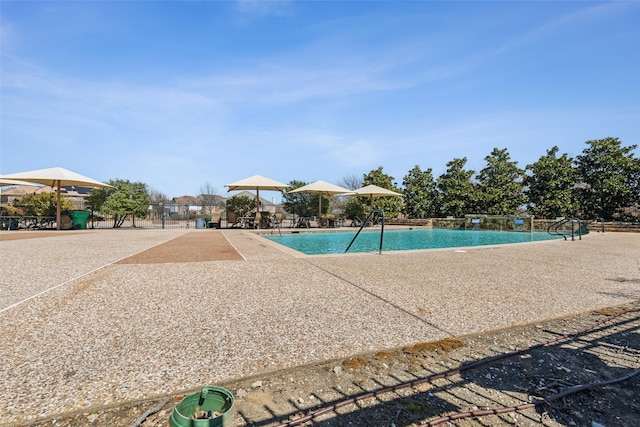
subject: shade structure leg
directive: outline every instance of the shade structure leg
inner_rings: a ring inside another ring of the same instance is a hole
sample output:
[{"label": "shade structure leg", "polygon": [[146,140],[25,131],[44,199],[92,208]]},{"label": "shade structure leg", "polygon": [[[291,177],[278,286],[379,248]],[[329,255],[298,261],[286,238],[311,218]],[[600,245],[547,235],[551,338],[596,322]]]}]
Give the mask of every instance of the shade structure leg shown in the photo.
[{"label": "shade structure leg", "polygon": [[61,183],[59,179],[57,182],[57,199],[56,218],[57,230],[61,230]]},{"label": "shade structure leg", "polygon": [[[260,203],[259,190],[260,189],[256,188],[256,219],[258,216],[259,211],[260,213]],[[258,221],[257,228],[260,228],[260,221]]]}]

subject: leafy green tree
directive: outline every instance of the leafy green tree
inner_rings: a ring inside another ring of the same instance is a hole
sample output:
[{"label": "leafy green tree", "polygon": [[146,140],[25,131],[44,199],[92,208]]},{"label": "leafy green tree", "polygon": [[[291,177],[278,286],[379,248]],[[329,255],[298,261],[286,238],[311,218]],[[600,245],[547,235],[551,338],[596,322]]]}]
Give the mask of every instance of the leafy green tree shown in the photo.
[{"label": "leafy green tree", "polygon": [[[366,215],[366,211],[367,207],[359,197],[347,196],[342,204],[345,218],[353,220],[357,217],[363,219]],[[363,178],[355,175],[350,175],[342,178],[342,181],[338,184],[350,190],[356,190],[363,187]]]},{"label": "leafy green tree", "polygon": [[404,208],[403,211],[409,218],[424,218],[433,217],[438,212],[439,196],[431,167],[423,172],[417,164],[403,179]]},{"label": "leafy green tree", "polygon": [[256,203],[255,199],[251,197],[244,195],[235,195],[227,199],[226,204],[226,211],[234,212],[237,218],[242,217],[248,216],[249,212],[255,209]]},{"label": "leafy green tree", "polygon": [[[311,194],[311,205],[309,209],[313,216],[323,216],[328,213],[330,204],[331,204],[330,199],[327,195],[317,194]],[[319,201],[320,196],[322,199],[321,204]],[[323,212],[318,212],[319,207]]]},{"label": "leafy green tree", "polygon": [[[298,216],[322,216],[328,213],[330,201],[328,196],[315,193],[291,193],[290,191],[297,189],[308,184],[301,181],[294,180],[289,183],[290,187],[289,191],[283,192],[283,208],[288,212]],[[318,212],[319,198],[322,197],[321,208],[322,212]]]},{"label": "leafy green tree", "polygon": [[639,188],[640,172],[640,159],[635,157],[633,152],[638,145],[623,147],[621,141],[617,138],[608,137],[603,139],[587,141],[588,147],[583,150],[582,154],[576,157],[575,163],[580,175],[580,182],[576,189],[576,195],[585,218],[603,218],[607,220],[613,220],[619,209],[640,204]]},{"label": "leafy green tree", "polygon": [[441,197],[441,211],[442,215],[447,216],[461,217],[475,209],[475,188],[471,179],[476,171],[463,169],[467,161],[466,157],[461,158],[455,158],[446,164],[447,168],[446,172],[438,177],[436,185]]},{"label": "leafy green tree", "polygon": [[[378,168],[371,171],[363,177],[364,186],[371,185],[375,185],[395,192],[400,193],[400,189],[395,186],[393,177],[383,172],[383,167],[379,166]],[[389,219],[396,218],[403,208],[403,200],[399,197],[377,197],[373,202],[375,208],[383,209],[385,218]],[[371,201],[367,198],[360,198],[362,203],[369,205]],[[365,212],[369,212],[368,208]]]},{"label": "leafy green tree", "polygon": [[98,212],[100,211],[110,192],[106,191],[106,188],[92,188],[89,192],[85,198],[85,205],[93,212]]},{"label": "leafy green tree", "polygon": [[[14,206],[20,207],[26,216],[51,216],[55,217],[57,214],[57,192],[44,192],[37,194],[26,194],[18,200],[14,201]],[[73,209],[73,203],[63,194],[60,195],[61,211],[69,210]]]},{"label": "leafy green tree", "polygon": [[[315,199],[311,193],[291,193],[290,191],[301,187],[308,184],[303,181],[293,180],[289,182],[289,188],[283,192],[282,203],[285,211],[297,216],[312,216],[317,210],[317,196]],[[315,210],[314,207],[314,199],[315,201]]]},{"label": "leafy green tree", "polygon": [[528,200],[528,212],[538,217],[545,218],[554,218],[562,216],[575,215],[577,205],[573,199],[573,190],[579,175],[577,170],[573,166],[573,159],[565,153],[558,157],[559,148],[556,145],[534,163],[526,166],[527,173],[524,178],[525,194]]},{"label": "leafy green tree", "polygon": [[117,179],[110,180],[109,184],[114,188],[100,188],[92,189],[87,198],[87,203],[93,211],[98,211],[113,217],[113,228],[120,228],[128,216],[132,217],[134,227],[135,225],[135,218],[145,218],[148,214],[148,210],[151,200],[146,184],[139,182],[131,182],[128,180]]},{"label": "leafy green tree", "polygon": [[477,182],[476,201],[479,212],[491,215],[511,215],[516,214],[526,201],[523,191],[524,190],[523,177],[524,171],[517,166],[517,161],[512,161],[507,149],[502,149],[494,148],[489,156],[485,157],[486,165],[479,173],[476,178]]}]

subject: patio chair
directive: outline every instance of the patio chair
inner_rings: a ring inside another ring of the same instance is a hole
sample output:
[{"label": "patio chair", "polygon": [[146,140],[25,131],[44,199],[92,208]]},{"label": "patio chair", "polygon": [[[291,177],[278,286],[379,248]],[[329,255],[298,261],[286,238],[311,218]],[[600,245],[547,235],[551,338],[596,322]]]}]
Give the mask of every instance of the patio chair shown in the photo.
[{"label": "patio chair", "polygon": [[254,215],[253,223],[250,228],[260,228],[262,215],[261,212],[256,212],[255,217]]},{"label": "patio chair", "polygon": [[271,224],[272,228],[281,228],[283,219],[284,216],[282,212],[277,212],[273,215]]},{"label": "patio chair", "polygon": [[360,227],[364,225],[364,227],[369,227],[373,225],[370,219],[368,220],[367,221],[365,225],[364,222],[360,217],[356,216],[352,219],[351,226],[352,227]]},{"label": "patio chair", "polygon": [[239,225],[239,221],[237,217],[236,216],[235,212],[231,211],[227,211],[227,227],[233,228],[237,228]]}]

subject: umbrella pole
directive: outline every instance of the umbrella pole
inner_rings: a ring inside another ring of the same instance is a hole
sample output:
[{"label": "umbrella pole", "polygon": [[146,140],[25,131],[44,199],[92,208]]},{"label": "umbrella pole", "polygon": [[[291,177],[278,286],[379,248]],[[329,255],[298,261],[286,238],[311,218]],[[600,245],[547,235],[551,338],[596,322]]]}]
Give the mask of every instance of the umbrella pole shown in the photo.
[{"label": "umbrella pole", "polygon": [[[260,211],[260,203],[259,192],[259,188],[256,188],[256,217],[257,219]],[[258,223],[256,225],[257,228],[260,228],[259,220]]]},{"label": "umbrella pole", "polygon": [[57,182],[57,201],[56,218],[57,230],[61,230],[61,187],[60,189],[61,183],[59,179]]}]

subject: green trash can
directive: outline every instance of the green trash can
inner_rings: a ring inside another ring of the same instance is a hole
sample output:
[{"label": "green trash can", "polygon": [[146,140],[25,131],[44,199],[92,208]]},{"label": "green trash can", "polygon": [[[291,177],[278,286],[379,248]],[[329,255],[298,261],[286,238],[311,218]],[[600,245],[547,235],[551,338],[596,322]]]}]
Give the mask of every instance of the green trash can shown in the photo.
[{"label": "green trash can", "polygon": [[90,215],[89,211],[73,210],[69,211],[69,215],[72,221],[74,229],[87,229],[87,221]]},{"label": "green trash can", "polygon": [[[174,408],[171,414],[169,423],[171,427],[221,427],[228,426],[233,416],[235,400],[233,394],[228,390],[224,388],[216,386],[203,386],[200,392],[185,396]],[[199,411],[198,415],[195,411]]]},{"label": "green trash can", "polygon": [[17,230],[19,227],[19,219],[17,218],[3,218],[2,221],[2,228],[8,230]]}]

